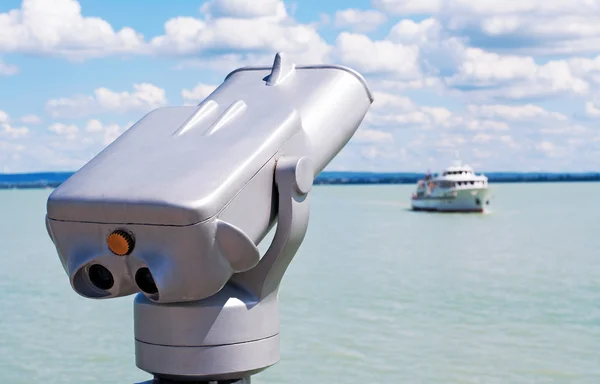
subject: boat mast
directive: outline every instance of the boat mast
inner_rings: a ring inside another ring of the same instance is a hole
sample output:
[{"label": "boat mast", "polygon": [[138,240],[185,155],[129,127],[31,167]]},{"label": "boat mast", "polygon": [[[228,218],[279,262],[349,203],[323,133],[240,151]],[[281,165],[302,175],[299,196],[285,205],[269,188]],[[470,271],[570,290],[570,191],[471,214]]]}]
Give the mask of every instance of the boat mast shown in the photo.
[{"label": "boat mast", "polygon": [[457,166],[461,166],[462,164],[462,160],[461,162],[459,150],[455,150],[455,159],[454,164]]}]

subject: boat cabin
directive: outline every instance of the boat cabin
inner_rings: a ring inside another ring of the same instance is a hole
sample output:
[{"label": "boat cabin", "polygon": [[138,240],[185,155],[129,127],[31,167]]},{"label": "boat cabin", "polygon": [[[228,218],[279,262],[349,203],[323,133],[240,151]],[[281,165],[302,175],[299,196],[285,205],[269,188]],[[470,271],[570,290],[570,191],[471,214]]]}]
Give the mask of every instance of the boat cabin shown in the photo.
[{"label": "boat cabin", "polygon": [[473,176],[475,175],[473,169],[469,166],[453,166],[444,170],[441,176]]},{"label": "boat cabin", "polygon": [[417,194],[426,193],[426,190],[440,189],[469,188],[483,188],[487,186],[487,178],[482,175],[476,175],[470,165],[456,164],[447,168],[440,174],[432,177],[430,173],[428,172],[423,180],[419,181],[417,190]]}]

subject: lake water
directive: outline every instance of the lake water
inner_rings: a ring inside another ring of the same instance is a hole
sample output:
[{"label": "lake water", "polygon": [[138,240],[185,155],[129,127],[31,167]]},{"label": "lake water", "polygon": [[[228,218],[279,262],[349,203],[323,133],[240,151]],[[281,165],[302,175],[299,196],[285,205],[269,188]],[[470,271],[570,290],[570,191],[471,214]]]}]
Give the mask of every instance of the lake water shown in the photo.
[{"label": "lake water", "polygon": [[[281,362],[253,378],[253,383],[267,384],[296,383],[442,383],[447,384],[600,383],[600,238],[598,234],[600,215],[600,183],[516,184],[494,185],[493,213],[482,215],[414,213],[407,209],[413,186],[319,186],[313,189],[311,219],[307,237],[284,279],[281,291]],[[0,194],[0,379],[7,384],[43,383],[47,384],[136,383],[150,378],[135,367],[133,342],[132,297],[101,301],[82,299],[71,288],[44,227],[45,203],[50,190],[2,190]]]}]

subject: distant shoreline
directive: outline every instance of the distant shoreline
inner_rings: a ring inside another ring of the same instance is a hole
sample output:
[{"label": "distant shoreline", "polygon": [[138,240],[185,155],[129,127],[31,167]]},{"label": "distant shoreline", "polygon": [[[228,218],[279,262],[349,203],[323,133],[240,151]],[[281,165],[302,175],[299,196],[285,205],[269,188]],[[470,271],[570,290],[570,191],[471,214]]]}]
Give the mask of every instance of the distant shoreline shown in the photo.
[{"label": "distant shoreline", "polygon": [[[361,172],[322,172],[315,180],[315,185],[363,185],[394,184],[413,184],[424,177],[425,173],[383,173]],[[487,173],[483,172],[488,178],[490,183],[528,183],[551,182],[600,182],[600,172],[574,173],[552,173],[532,172],[528,173],[506,172],[493,172]],[[0,174],[0,189],[27,189],[56,188],[73,174],[72,172],[48,172],[44,173],[12,174]]]}]

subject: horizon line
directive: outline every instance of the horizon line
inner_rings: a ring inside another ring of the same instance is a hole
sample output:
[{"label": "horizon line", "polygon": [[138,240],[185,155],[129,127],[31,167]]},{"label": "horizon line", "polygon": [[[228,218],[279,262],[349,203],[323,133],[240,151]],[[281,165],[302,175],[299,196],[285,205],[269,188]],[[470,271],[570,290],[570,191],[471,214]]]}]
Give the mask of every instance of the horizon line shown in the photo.
[{"label": "horizon line", "polygon": [[[600,170],[578,171],[519,171],[504,170],[500,171],[486,171],[474,172],[477,174],[493,174],[501,173],[524,174],[529,174],[533,173],[540,174],[600,174]],[[373,171],[351,170],[325,170],[320,172],[317,176],[324,173],[351,173],[374,174],[426,174],[426,171]],[[0,176],[19,176],[32,175],[55,174],[73,174],[78,171],[36,171],[34,172],[24,172],[8,173],[0,172]],[[428,172],[434,174],[442,171],[435,171],[433,172]]]}]

